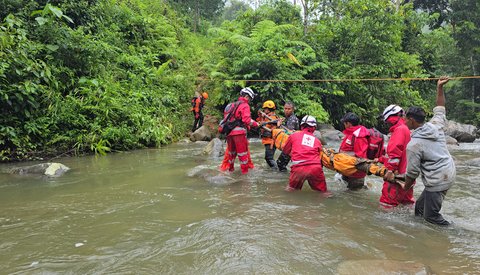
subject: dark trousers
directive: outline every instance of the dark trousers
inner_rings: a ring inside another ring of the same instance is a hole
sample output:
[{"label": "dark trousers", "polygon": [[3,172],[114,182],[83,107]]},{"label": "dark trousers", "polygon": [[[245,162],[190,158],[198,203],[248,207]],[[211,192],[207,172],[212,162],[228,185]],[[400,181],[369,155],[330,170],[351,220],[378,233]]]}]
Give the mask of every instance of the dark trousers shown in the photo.
[{"label": "dark trousers", "polygon": [[359,190],[363,188],[365,183],[365,178],[358,178],[342,176],[342,178],[346,183],[347,181],[347,188],[351,190]]},{"label": "dark trousers", "polygon": [[277,167],[277,165],[274,159],[274,155],[276,150],[276,147],[269,144],[265,144],[265,159],[268,165],[272,168],[276,169]]},{"label": "dark trousers", "polygon": [[427,221],[434,224],[445,226],[451,224],[445,220],[439,212],[441,209],[443,200],[448,190],[436,192],[431,192],[424,190],[423,191],[420,196],[417,200],[415,206],[415,216],[421,216]]},{"label": "dark trousers", "polygon": [[278,167],[279,171],[287,171],[286,165],[287,166],[291,159],[292,158],[288,155],[282,152],[280,156],[279,157],[276,162]]},{"label": "dark trousers", "polygon": [[195,119],[193,124],[192,131],[193,132],[194,132],[203,125],[203,121],[204,117],[202,111],[199,112],[199,114],[198,118],[195,118],[195,112],[194,110],[193,113]]}]

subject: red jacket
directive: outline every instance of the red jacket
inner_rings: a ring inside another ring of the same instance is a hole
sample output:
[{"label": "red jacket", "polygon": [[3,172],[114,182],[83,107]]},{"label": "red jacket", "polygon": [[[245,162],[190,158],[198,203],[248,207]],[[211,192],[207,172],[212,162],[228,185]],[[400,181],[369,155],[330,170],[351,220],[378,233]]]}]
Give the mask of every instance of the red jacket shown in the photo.
[{"label": "red jacket", "polygon": [[229,134],[229,136],[238,135],[245,135],[250,128],[251,126],[256,127],[258,127],[258,123],[251,119],[250,107],[248,103],[248,99],[244,97],[239,97],[237,100],[241,102],[236,111],[234,115],[234,118],[242,121],[242,125],[235,127]]},{"label": "red jacket", "polygon": [[291,156],[292,166],[301,166],[315,164],[321,164],[320,159],[320,155],[322,151],[322,147],[321,143],[318,139],[313,136],[314,128],[312,127],[307,127],[290,135],[284,147],[283,152]]},{"label": "red jacket", "polygon": [[368,138],[369,132],[365,127],[361,125],[356,125],[358,126],[353,126],[346,129],[342,132],[346,135],[345,136],[340,146],[339,151],[355,157],[367,158],[367,150],[369,145],[368,142]]},{"label": "red jacket", "polygon": [[379,162],[383,162],[386,168],[392,171],[398,170],[399,174],[404,174],[406,171],[407,162],[406,153],[407,152],[406,148],[411,138],[410,135],[410,131],[406,125],[403,119],[399,119],[397,123],[388,130],[392,133],[387,146],[387,156],[379,157]]},{"label": "red jacket", "polygon": [[[340,146],[339,151],[355,157],[367,158],[367,150],[369,146],[368,136],[369,134],[368,130],[362,125],[356,125],[358,126],[353,126],[345,129],[343,132],[345,136]],[[366,173],[359,171],[350,176],[352,178],[364,178],[366,175]]]}]

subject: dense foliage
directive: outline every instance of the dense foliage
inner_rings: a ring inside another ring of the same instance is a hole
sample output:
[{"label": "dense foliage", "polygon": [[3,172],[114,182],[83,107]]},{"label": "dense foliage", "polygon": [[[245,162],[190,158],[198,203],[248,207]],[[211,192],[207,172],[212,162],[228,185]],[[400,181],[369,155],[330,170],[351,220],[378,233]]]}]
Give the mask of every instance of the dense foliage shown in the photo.
[{"label": "dense foliage", "polygon": [[187,128],[181,121],[188,111],[184,103],[191,97],[195,76],[190,68],[199,52],[195,45],[201,44],[182,25],[173,10],[157,1],[81,1],[74,3],[67,1],[56,1],[56,6],[38,1],[10,1],[8,16],[6,11],[0,30],[0,160],[6,160],[34,158],[38,156],[52,156],[67,152],[79,153],[92,151],[98,153],[114,150],[125,150],[147,146],[157,146],[168,143],[183,134]]},{"label": "dense foliage", "polygon": [[[253,9],[241,1],[207,0],[198,1],[110,0],[49,1],[45,0],[0,0],[0,161],[8,161],[93,152],[102,154],[106,152],[156,146],[169,143],[184,135],[190,126],[183,118],[191,116],[188,106],[193,92],[202,89],[210,92],[208,114],[219,115],[226,104],[234,99],[242,86],[251,86],[259,93],[252,110],[256,110],[264,100],[272,99],[279,105],[288,100],[296,103],[298,115],[312,114],[320,121],[336,124],[346,111],[355,111],[369,127],[377,124],[377,116],[385,106],[395,103],[405,107],[416,105],[432,108],[435,81],[403,81],[390,79],[436,77],[446,74],[453,76],[477,76],[480,66],[480,6],[477,0],[407,1],[373,0],[299,0],[295,6],[290,1],[274,0],[256,1],[263,4]],[[450,118],[478,125],[480,121],[480,79],[472,78],[450,82],[447,97]]]}]

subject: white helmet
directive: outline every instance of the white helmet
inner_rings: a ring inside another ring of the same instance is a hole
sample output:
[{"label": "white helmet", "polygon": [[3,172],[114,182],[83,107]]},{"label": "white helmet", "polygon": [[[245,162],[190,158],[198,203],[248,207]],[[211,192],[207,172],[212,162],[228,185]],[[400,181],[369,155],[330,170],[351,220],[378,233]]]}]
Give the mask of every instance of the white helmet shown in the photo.
[{"label": "white helmet", "polygon": [[313,116],[307,115],[306,116],[305,115],[301,121],[300,125],[307,124],[309,126],[316,127],[317,125],[316,119]]},{"label": "white helmet", "polygon": [[253,90],[249,87],[245,87],[247,88],[243,88],[240,92],[240,96],[248,95],[253,100],[255,96],[255,94]]},{"label": "white helmet", "polygon": [[385,122],[390,116],[395,115],[399,113],[403,113],[403,109],[400,106],[393,104],[385,108],[382,115]]}]

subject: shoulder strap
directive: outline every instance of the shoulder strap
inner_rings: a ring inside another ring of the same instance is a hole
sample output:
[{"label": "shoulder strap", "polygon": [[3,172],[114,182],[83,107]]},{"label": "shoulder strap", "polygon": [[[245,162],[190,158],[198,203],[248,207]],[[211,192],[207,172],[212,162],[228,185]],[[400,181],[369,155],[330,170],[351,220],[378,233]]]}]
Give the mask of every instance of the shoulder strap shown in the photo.
[{"label": "shoulder strap", "polygon": [[241,103],[241,101],[237,101],[234,104],[234,106],[233,110],[230,111],[225,119],[225,122],[228,122],[229,121],[232,114],[233,114],[233,116],[235,115],[236,111]]}]

